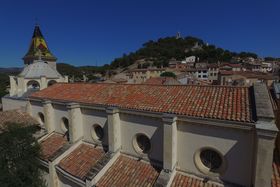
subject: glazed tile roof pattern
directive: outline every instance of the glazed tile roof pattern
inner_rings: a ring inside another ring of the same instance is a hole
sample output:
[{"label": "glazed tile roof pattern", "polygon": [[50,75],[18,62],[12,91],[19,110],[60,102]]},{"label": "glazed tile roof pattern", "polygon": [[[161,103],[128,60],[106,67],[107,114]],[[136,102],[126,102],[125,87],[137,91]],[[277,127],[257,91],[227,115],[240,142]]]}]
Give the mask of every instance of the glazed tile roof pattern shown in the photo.
[{"label": "glazed tile roof pattern", "polygon": [[53,134],[44,140],[40,143],[41,145],[41,154],[42,154],[41,158],[46,161],[48,160],[58,151],[67,143],[67,141],[66,137],[63,137],[63,135],[55,133]]},{"label": "glazed tile roof pattern", "polygon": [[131,186],[143,186],[147,187],[149,186],[153,186],[159,175],[159,171],[149,164],[129,158],[125,156],[121,155],[109,169],[101,178],[96,185],[98,187],[112,186],[116,187]]},{"label": "glazed tile roof pattern", "polygon": [[6,125],[4,124],[11,123],[19,123],[27,126],[29,125],[33,125],[40,124],[37,121],[28,114],[19,110],[9,110],[11,111],[6,111],[0,112],[0,132],[6,130]]},{"label": "glazed tile roof pattern", "polygon": [[270,186],[275,187],[280,187],[280,157],[279,152],[275,150],[274,153],[274,161],[272,166],[273,168],[272,183],[272,185]]},{"label": "glazed tile roof pattern", "polygon": [[61,168],[65,171],[78,178],[82,180],[85,180],[86,175],[98,160],[102,158],[102,157],[105,153],[102,149],[96,148],[90,145],[86,144],[82,144],[69,154],[69,155],[62,159],[58,165]]},{"label": "glazed tile roof pattern", "polygon": [[188,176],[183,175],[179,173],[177,173],[174,178],[172,182],[171,187],[203,187],[222,187],[223,185],[218,184],[210,182],[204,182],[203,180],[196,178]]},{"label": "glazed tile roof pattern", "polygon": [[171,113],[181,115],[229,120],[238,121],[253,122],[251,108],[249,92],[249,88],[245,87],[212,86],[189,85],[187,86],[179,85],[168,85],[170,86],[161,85],[109,84],[93,84],[77,83],[67,84],[59,83],[45,89],[32,94],[30,97],[38,99],[46,99],[70,102],[74,102],[107,106],[115,106],[120,108],[167,113]]}]

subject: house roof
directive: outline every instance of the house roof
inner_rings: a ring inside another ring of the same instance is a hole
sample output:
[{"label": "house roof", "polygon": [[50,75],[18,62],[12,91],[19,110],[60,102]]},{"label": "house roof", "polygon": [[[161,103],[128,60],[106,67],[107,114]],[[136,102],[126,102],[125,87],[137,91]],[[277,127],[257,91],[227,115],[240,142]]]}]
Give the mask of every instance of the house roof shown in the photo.
[{"label": "house roof", "polygon": [[229,66],[233,68],[240,68],[243,66],[241,64],[231,63],[223,63],[223,65],[222,63],[220,67]]},{"label": "house roof", "polygon": [[245,77],[249,79],[258,79],[269,80],[273,80],[277,78],[277,76],[273,76],[272,74],[259,72],[245,71],[225,71],[221,70],[220,73],[220,74],[225,76],[226,75],[239,75]]},{"label": "house roof", "polygon": [[61,82],[43,90],[33,93],[29,98],[38,99],[45,99],[63,102],[74,102],[94,105],[109,106],[113,106],[125,109],[132,109],[136,110],[157,112],[164,113],[171,113],[180,115],[229,120],[247,122],[253,122],[252,113],[252,106],[250,100],[249,88],[247,87],[210,86],[190,85],[185,86],[183,85],[153,85],[117,84],[96,84],[76,83],[66,84]]},{"label": "house roof", "polygon": [[171,187],[195,187],[199,186],[208,187],[220,187],[224,186],[222,184],[218,184],[211,182],[203,181],[205,180],[201,179],[185,175],[184,175],[180,173],[176,173],[176,174],[171,184]]},{"label": "house roof", "polygon": [[155,77],[151,78],[145,81],[144,84],[155,85],[180,85],[181,83],[172,77]]},{"label": "house roof", "polygon": [[73,151],[68,155],[61,160],[58,165],[61,168],[65,171],[78,178],[84,181],[87,174],[90,170],[96,163],[96,162],[103,157],[105,153],[102,149],[98,148],[95,148],[91,145],[90,145],[83,143],[79,146]]},{"label": "house roof", "polygon": [[56,133],[54,133],[48,137],[41,142],[41,159],[47,161],[55,155],[56,155],[59,150],[67,143],[67,141],[66,137],[63,137],[63,135]]},{"label": "house roof", "polygon": [[165,69],[161,68],[148,68],[146,69],[133,69],[126,71],[129,72],[140,72],[155,71],[165,71]]},{"label": "house roof", "polygon": [[0,132],[6,129],[6,124],[9,123],[17,123],[22,124],[27,126],[30,125],[35,125],[39,124],[37,120],[36,120],[28,114],[19,110],[12,110],[8,111],[0,112]]},{"label": "house roof", "polygon": [[30,79],[35,78],[39,78],[44,76],[47,78],[56,78],[56,79],[61,77],[61,76],[55,69],[51,68],[49,64],[42,62],[44,61],[39,60],[38,61],[25,67],[21,73],[20,72],[19,76],[22,77]]},{"label": "house roof", "polygon": [[117,187],[128,186],[153,186],[155,183],[160,173],[159,169],[147,163],[130,158],[123,155],[120,155],[116,161],[113,164],[101,178],[96,185],[97,186],[113,186]]}]

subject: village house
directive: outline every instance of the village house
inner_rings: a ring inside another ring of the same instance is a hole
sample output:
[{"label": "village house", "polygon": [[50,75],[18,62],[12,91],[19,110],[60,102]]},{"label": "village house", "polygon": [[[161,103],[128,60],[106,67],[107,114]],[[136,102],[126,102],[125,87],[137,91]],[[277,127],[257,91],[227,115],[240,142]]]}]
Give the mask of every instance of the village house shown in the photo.
[{"label": "village house", "polygon": [[128,70],[127,73],[128,78],[129,76],[128,83],[140,84],[144,82],[148,79],[154,77],[160,77],[160,76],[164,71],[165,73],[165,69],[161,68],[150,68],[146,69],[138,69]]},{"label": "village house", "polygon": [[227,71],[243,71],[242,65],[240,64],[226,63],[224,63],[220,65],[219,68],[220,70]]},{"label": "village house", "polygon": [[256,83],[258,82],[262,82],[266,84],[266,85],[270,87],[274,81],[280,80],[278,76],[273,76],[272,74],[268,74],[259,72],[254,72],[248,71],[244,72],[224,71],[220,71],[219,74],[219,85],[223,85],[242,86],[251,86]]}]

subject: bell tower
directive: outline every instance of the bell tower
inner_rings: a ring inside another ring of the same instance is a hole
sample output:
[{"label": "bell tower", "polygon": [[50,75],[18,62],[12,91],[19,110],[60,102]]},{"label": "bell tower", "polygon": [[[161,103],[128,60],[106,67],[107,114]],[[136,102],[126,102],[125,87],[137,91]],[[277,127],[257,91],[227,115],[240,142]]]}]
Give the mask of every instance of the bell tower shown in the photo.
[{"label": "bell tower", "polygon": [[56,70],[56,63],[57,59],[50,51],[47,44],[46,40],[45,40],[38,24],[36,24],[34,30],[32,38],[28,51],[24,57],[23,58],[23,59],[25,66],[35,63],[37,62],[35,61],[41,60],[50,65],[50,67]]}]

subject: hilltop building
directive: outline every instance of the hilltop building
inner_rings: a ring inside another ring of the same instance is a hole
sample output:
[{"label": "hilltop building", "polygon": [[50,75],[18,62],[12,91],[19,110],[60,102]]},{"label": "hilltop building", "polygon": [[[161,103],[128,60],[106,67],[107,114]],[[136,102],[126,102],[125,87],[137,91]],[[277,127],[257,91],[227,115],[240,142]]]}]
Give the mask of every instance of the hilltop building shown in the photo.
[{"label": "hilltop building", "polygon": [[32,93],[41,90],[50,86],[58,82],[68,82],[68,76],[63,77],[56,69],[56,58],[50,51],[40,29],[38,25],[36,25],[33,34],[30,46],[28,51],[23,59],[25,66],[21,73],[16,76],[10,76],[10,86],[9,95],[2,98],[3,110],[7,110],[16,109],[20,107],[24,109],[26,105],[26,98]]}]

